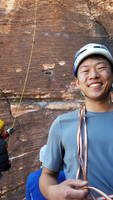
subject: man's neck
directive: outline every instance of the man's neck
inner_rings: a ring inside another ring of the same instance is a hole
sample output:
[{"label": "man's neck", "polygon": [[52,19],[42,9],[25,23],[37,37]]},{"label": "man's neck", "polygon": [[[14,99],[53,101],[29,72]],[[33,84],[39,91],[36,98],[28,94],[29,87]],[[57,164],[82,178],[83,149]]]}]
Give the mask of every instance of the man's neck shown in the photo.
[{"label": "man's neck", "polygon": [[87,111],[98,112],[105,112],[112,111],[113,109],[113,104],[111,100],[99,101],[92,101],[86,100],[85,106],[86,104],[86,109]]}]

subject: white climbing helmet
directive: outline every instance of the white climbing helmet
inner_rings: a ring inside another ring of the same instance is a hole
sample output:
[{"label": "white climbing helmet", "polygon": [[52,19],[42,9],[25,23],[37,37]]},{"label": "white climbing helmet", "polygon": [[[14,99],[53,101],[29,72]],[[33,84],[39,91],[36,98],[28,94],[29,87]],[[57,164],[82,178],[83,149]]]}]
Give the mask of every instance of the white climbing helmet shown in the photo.
[{"label": "white climbing helmet", "polygon": [[113,64],[113,58],[110,52],[106,46],[101,44],[94,43],[90,43],[84,46],[78,51],[77,52],[75,55],[74,60],[74,73],[75,77],[77,77],[77,73],[78,67],[81,61],[85,58],[91,55],[96,54],[101,55],[105,57]]}]

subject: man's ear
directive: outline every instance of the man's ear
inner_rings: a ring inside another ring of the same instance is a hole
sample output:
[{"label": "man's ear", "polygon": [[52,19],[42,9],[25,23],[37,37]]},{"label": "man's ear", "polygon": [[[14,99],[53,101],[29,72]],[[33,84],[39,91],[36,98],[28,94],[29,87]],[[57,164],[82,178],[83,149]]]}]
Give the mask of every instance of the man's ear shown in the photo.
[{"label": "man's ear", "polygon": [[75,79],[75,84],[78,90],[80,90],[80,88],[79,81],[77,77],[73,78]]}]

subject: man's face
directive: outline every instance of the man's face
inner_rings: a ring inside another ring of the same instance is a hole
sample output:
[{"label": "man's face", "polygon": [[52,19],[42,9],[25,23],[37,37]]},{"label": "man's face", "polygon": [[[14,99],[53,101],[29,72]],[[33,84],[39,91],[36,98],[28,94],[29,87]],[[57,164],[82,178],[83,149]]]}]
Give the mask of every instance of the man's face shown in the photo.
[{"label": "man's face", "polygon": [[88,99],[91,100],[102,100],[108,97],[111,87],[113,80],[113,72],[111,71],[111,67],[109,62],[104,58],[86,58],[79,66],[77,76],[76,83],[78,87],[85,96],[86,100]]}]

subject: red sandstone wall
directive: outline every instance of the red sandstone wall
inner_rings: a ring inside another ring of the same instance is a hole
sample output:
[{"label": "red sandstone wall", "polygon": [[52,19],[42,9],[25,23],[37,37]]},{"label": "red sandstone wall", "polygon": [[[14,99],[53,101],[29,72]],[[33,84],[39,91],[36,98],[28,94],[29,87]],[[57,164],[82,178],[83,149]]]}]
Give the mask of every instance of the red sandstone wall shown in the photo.
[{"label": "red sandstone wall", "polygon": [[[36,19],[36,26],[34,20],[34,0],[2,0],[0,2],[0,83],[0,119],[6,119],[7,127],[11,126],[15,117],[17,117],[15,126],[16,130],[14,134],[9,141],[9,146],[10,156],[12,159],[12,167],[10,171],[4,174],[3,182],[3,200],[21,200],[25,199],[25,184],[27,175],[32,171],[37,170],[41,164],[38,161],[38,154],[41,146],[46,143],[48,132],[50,125],[57,115],[74,109],[79,106],[79,103],[84,101],[74,85],[74,81],[72,73],[73,63],[73,57],[76,50],[83,45],[89,42],[99,42],[107,45],[113,53],[113,0],[83,0],[35,0],[37,4]],[[25,79],[27,69],[30,55],[34,28],[36,28],[36,34],[33,52],[28,79],[21,105],[18,113],[15,111],[20,97]]]}]

